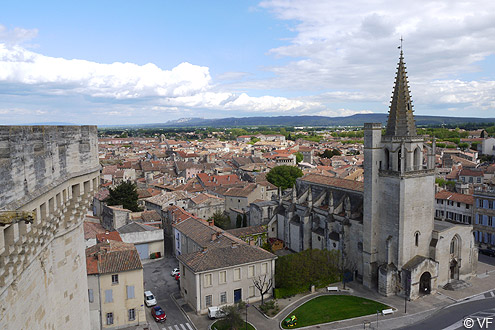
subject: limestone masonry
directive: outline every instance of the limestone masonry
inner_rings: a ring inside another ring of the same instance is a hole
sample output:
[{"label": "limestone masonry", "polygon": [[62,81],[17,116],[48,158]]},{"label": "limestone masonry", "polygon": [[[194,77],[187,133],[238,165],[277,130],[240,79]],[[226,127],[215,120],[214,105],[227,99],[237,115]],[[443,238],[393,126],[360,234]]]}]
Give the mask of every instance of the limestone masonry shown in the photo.
[{"label": "limestone masonry", "polygon": [[0,126],[0,329],[90,329],[85,260],[85,248],[82,222],[99,182],[99,169],[96,126]]}]

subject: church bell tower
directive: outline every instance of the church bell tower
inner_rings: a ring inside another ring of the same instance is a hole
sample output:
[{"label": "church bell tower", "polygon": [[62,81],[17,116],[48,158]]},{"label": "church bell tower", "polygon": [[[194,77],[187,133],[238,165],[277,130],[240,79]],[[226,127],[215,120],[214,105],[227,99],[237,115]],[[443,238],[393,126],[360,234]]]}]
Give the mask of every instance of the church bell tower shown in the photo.
[{"label": "church bell tower", "polygon": [[432,230],[434,225],[434,147],[426,146],[424,137],[417,134],[403,53],[401,49],[385,133],[383,135],[381,123],[366,123],[364,129],[364,208],[363,231],[363,285],[372,288],[378,288],[379,292],[386,295],[395,293],[395,284],[386,278],[390,274],[400,271],[403,265],[417,255],[428,256]]}]

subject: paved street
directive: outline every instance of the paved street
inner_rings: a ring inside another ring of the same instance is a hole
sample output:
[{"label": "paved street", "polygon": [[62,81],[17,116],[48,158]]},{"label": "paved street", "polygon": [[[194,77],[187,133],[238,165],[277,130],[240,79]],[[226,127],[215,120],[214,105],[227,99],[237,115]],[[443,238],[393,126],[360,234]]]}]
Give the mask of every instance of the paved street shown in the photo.
[{"label": "paved street", "polygon": [[[470,317],[476,320],[476,317],[480,319],[490,317],[492,318],[492,323],[487,327],[483,327],[486,329],[495,329],[495,303],[495,298],[485,298],[453,305],[441,310],[422,322],[416,323],[411,326],[403,328],[404,330],[423,329],[430,329],[434,330],[439,329],[453,330],[458,329],[467,329],[462,325],[463,318]],[[480,327],[476,324],[472,329],[480,329]]]},{"label": "paved street", "polygon": [[144,273],[145,291],[148,290],[154,294],[157,300],[157,304],[163,308],[167,316],[167,321],[163,323],[158,323],[154,321],[151,315],[150,308],[146,308],[147,319],[150,325],[150,329],[155,330],[193,330],[194,326],[187,321],[182,312],[177,306],[170,296],[171,294],[179,292],[179,288],[177,282],[170,274],[171,270],[178,266],[177,260],[172,257],[166,256],[161,259],[156,261],[151,261],[144,264]]}]

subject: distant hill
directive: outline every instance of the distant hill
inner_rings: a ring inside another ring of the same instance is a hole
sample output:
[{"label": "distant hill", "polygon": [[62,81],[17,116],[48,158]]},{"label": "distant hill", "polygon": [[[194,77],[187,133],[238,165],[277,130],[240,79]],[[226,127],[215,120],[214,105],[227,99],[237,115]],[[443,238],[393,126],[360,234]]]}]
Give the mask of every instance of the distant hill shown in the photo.
[{"label": "distant hill", "polygon": [[[375,113],[373,114],[360,114],[344,117],[304,116],[292,116],[258,117],[227,118],[215,119],[193,118],[186,118],[170,121],[163,123],[136,125],[127,125],[124,127],[160,128],[171,127],[225,127],[248,126],[315,126],[319,127],[324,126],[362,126],[367,122],[380,122],[386,125],[388,114],[384,113]],[[495,118],[456,117],[432,116],[415,115],[415,119],[418,126],[431,125],[455,125],[469,123],[495,123]]]}]

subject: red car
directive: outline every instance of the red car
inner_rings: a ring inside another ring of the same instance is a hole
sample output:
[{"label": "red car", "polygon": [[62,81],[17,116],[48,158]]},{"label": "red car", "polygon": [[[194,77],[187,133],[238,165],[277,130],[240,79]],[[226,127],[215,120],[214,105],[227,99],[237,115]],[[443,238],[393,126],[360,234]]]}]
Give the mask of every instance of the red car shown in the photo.
[{"label": "red car", "polygon": [[156,322],[162,322],[166,321],[166,315],[165,313],[160,306],[155,306],[151,308],[151,313]]},{"label": "red car", "polygon": [[175,275],[175,280],[177,280],[177,282],[180,278],[180,273],[179,273]]}]

